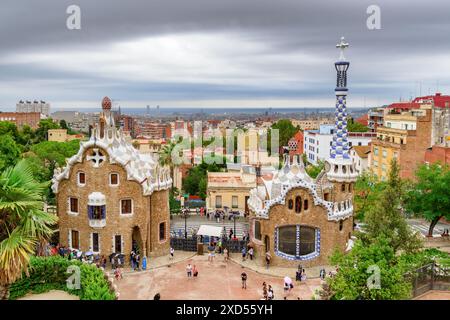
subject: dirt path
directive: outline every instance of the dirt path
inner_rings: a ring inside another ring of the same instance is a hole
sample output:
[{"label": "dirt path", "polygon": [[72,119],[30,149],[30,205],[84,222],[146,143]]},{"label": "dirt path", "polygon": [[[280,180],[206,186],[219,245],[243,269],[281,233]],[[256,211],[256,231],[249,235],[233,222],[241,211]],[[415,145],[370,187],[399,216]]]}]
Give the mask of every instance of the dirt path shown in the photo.
[{"label": "dirt path", "polygon": [[79,296],[72,295],[64,291],[58,290],[50,290],[49,292],[38,294],[28,294],[23,297],[18,299],[19,300],[79,300]]}]

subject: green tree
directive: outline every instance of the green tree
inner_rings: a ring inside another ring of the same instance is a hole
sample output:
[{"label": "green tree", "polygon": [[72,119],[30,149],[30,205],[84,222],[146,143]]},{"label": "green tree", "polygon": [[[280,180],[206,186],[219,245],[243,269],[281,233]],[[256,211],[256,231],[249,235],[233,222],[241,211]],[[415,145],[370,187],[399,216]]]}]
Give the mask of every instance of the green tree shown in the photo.
[{"label": "green tree", "polygon": [[159,164],[162,166],[168,166],[170,169],[170,175],[173,180],[174,176],[174,167],[178,164],[174,160],[173,154],[175,151],[176,144],[172,142],[169,143],[163,146],[159,154]]},{"label": "green tree", "polygon": [[69,128],[65,120],[63,119],[61,119],[59,123],[60,128],[65,129],[69,129]]},{"label": "green tree", "polygon": [[175,198],[178,196],[179,196],[179,192],[177,188],[173,187],[175,188],[171,188],[169,192],[169,206],[171,214],[180,212],[181,206],[181,205],[180,201]]},{"label": "green tree", "polygon": [[354,122],[353,118],[350,118],[347,123],[347,126],[348,132],[367,132],[369,128],[360,123],[356,122]]},{"label": "green tree", "polygon": [[318,160],[318,161],[317,165],[314,165],[310,164],[306,167],[306,171],[310,177],[315,179],[324,168],[325,164],[323,161]]},{"label": "green tree", "polygon": [[[78,152],[79,148],[79,140],[72,140],[68,142],[64,142],[44,141],[32,146],[30,152],[24,154],[24,157],[36,180],[42,182],[47,182],[51,180],[54,170],[58,166],[64,166],[67,158],[69,158]],[[49,185],[44,193],[46,201],[49,203],[54,203],[54,195]]]},{"label": "green tree", "polygon": [[38,128],[35,133],[36,133],[36,137],[38,142],[41,142],[47,140],[47,134],[49,129],[56,129],[60,128],[58,124],[54,122],[51,118],[47,118],[49,119],[44,119],[39,122]]},{"label": "green tree", "polygon": [[17,143],[19,143],[22,147],[23,145],[23,152],[25,152],[29,151],[30,147],[34,144],[36,143],[36,136],[35,132],[30,126],[26,125],[24,125],[20,131],[17,139]]},{"label": "green tree", "polygon": [[57,164],[61,166],[65,165],[66,159],[72,156],[78,152],[79,148],[79,140],[75,139],[68,142],[44,141],[34,145],[31,147],[31,151],[35,154],[41,159],[44,160],[46,165],[53,164]]},{"label": "green tree", "polygon": [[199,192],[198,190],[199,195],[202,199],[206,199],[207,191],[207,177],[203,177],[200,179],[199,186]]},{"label": "green tree", "polygon": [[35,181],[31,171],[23,159],[13,167],[6,168],[0,175],[0,299],[7,299],[9,285],[21,276],[22,272],[27,270],[30,257],[34,252],[36,244],[41,240],[49,238],[53,232],[51,226],[56,223],[57,217],[43,211],[43,203],[42,198],[47,185]]},{"label": "green tree", "polygon": [[10,134],[4,134],[0,136],[0,170],[4,170],[6,167],[13,166],[19,160],[21,151],[19,147],[13,138]]},{"label": "green tree", "polygon": [[14,123],[7,121],[0,121],[0,136],[8,134],[16,141],[18,140],[19,132],[16,125]]},{"label": "green tree", "polygon": [[450,171],[448,166],[443,166],[439,164],[434,164],[430,165],[421,165],[416,172],[416,181],[412,184],[411,188],[407,194],[406,208],[429,221],[430,223],[428,234],[429,236],[433,236],[433,230],[438,221],[443,217],[450,220]]},{"label": "green tree", "polygon": [[288,144],[289,139],[290,139],[300,130],[296,127],[295,127],[289,119],[282,119],[272,125],[268,133],[267,143],[267,147],[269,152],[271,151],[271,144],[272,130],[276,129],[278,130],[279,138],[279,145],[280,147],[287,146]]},{"label": "green tree", "polygon": [[402,202],[404,194],[404,184],[399,176],[399,167],[394,157],[391,163],[391,167],[388,180],[385,187],[378,198],[375,204],[370,207],[365,214],[364,221],[365,223],[364,232],[359,235],[365,244],[369,245],[380,236],[384,236],[389,242],[389,244],[393,249],[395,253],[399,250],[404,250],[408,252],[413,252],[421,247],[421,242],[417,235],[410,228],[407,223],[402,211]]},{"label": "green tree", "polygon": [[[327,278],[327,294],[326,299],[343,300],[354,300],[358,299],[367,300],[389,300],[406,299],[410,298],[412,285],[404,275],[405,269],[403,265],[399,264],[399,260],[390,244],[389,240],[381,235],[368,245],[357,239],[351,251],[345,254],[337,250],[330,259],[333,264],[338,266],[338,272],[333,278]],[[374,277],[370,278],[375,270],[379,270],[379,283],[371,281]]]},{"label": "green tree", "polygon": [[215,163],[209,164],[202,162],[201,164],[189,169],[188,175],[186,177],[183,181],[183,190],[187,193],[193,195],[197,195],[204,199],[206,198],[207,180],[207,172],[218,172],[224,170],[226,164],[219,165]]},{"label": "green tree", "polygon": [[358,178],[355,184],[354,199],[354,213],[356,218],[363,220],[366,212],[372,208],[377,203],[382,192],[385,186],[385,182],[379,182],[375,175],[369,171],[364,171]]}]

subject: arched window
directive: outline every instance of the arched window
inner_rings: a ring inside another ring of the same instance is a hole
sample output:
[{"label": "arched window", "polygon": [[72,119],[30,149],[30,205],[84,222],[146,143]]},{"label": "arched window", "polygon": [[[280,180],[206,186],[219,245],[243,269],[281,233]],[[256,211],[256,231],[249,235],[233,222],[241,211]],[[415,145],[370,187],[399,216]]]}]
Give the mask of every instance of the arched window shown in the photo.
[{"label": "arched window", "polygon": [[278,227],[277,234],[278,240],[274,242],[277,246],[276,251],[290,256],[296,260],[302,260],[302,257],[311,254],[315,252],[319,253],[320,249],[319,245],[316,238],[320,232],[319,230],[312,227],[299,225],[290,225],[286,226]]},{"label": "arched window", "polygon": [[344,182],[341,186],[341,191],[344,192],[345,192],[346,188],[346,186]]},{"label": "arched window", "polygon": [[297,196],[295,199],[295,211],[296,213],[300,213],[302,208],[302,200],[300,196]]},{"label": "arched window", "polygon": [[303,207],[304,211],[308,210],[309,204],[308,205],[308,201],[309,200],[305,199],[303,205]]},{"label": "arched window", "polygon": [[288,207],[291,211],[293,208],[293,200],[291,199],[289,199],[288,203]]},{"label": "arched window", "polygon": [[343,222],[341,219],[339,222],[339,231],[342,231],[343,227]]},{"label": "arched window", "polygon": [[296,226],[294,225],[295,226],[290,226],[280,227],[279,229],[278,250],[283,253],[294,256],[296,255],[296,247],[297,239]]}]

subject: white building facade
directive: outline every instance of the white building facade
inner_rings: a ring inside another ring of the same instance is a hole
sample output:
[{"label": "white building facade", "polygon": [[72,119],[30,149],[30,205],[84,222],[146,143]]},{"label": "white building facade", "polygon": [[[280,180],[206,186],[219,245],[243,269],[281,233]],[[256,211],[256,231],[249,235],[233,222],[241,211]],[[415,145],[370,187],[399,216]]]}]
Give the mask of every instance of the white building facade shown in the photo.
[{"label": "white building facade", "polygon": [[[319,161],[324,161],[330,157],[330,146],[332,146],[334,130],[334,125],[321,125],[319,130],[308,130],[304,132],[304,152],[309,163],[317,165]],[[372,139],[376,137],[376,133],[368,132],[348,132],[348,143],[350,148],[353,146],[368,146]]]},{"label": "white building facade", "polygon": [[47,102],[40,100],[42,101],[33,100],[35,101],[26,101],[20,100],[16,105],[16,112],[21,113],[39,112],[40,113],[46,116],[49,116],[50,112],[50,104]]}]

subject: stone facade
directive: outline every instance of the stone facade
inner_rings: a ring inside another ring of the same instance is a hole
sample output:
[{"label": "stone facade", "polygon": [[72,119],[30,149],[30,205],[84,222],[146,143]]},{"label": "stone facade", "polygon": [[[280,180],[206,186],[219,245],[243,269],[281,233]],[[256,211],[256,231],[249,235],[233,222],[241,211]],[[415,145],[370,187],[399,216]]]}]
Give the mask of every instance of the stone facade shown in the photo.
[{"label": "stone facade", "polygon": [[[329,263],[328,259],[335,249],[344,251],[351,236],[353,228],[353,217],[348,217],[343,220],[335,221],[328,220],[326,209],[322,206],[315,206],[312,198],[308,190],[303,188],[295,188],[288,192],[286,198],[286,204],[281,204],[273,206],[270,211],[270,219],[258,219],[253,215],[250,220],[250,233],[255,236],[255,223],[260,223],[260,235],[259,239],[253,237],[252,242],[255,247],[256,257],[261,264],[265,264],[265,253],[268,248],[272,257],[271,264],[273,265],[287,267],[295,267],[300,264],[305,267],[309,267],[325,265]],[[308,226],[317,230],[316,239],[316,247],[315,252],[318,256],[308,259],[300,256],[295,259],[293,257],[289,259],[281,255],[275,239],[278,227],[293,225]],[[304,201],[308,201],[308,210],[302,209],[300,213],[295,213],[295,208],[289,209],[289,199],[295,203],[295,198],[299,196]],[[339,190],[337,197],[345,196]]]},{"label": "stone facade", "polygon": [[[415,122],[414,130],[401,129],[395,128],[381,127],[377,129],[377,139],[372,141],[369,164],[372,171],[382,180],[386,180],[390,169],[391,159],[396,158],[400,168],[400,178],[414,178],[414,173],[419,165],[423,163],[427,149],[431,147],[432,119],[432,109],[423,109],[424,115],[420,116],[410,116]],[[389,119],[393,124],[396,116],[396,115],[391,115],[384,120]],[[403,114],[396,117],[405,117]]]},{"label": "stone facade", "polygon": [[80,150],[77,155],[68,160],[68,164],[63,170],[59,169],[55,171],[52,188],[56,194],[60,241],[61,245],[67,246],[84,252],[91,251],[97,254],[108,256],[113,253],[123,253],[127,258],[134,244],[143,256],[158,256],[167,254],[170,246],[170,217],[168,199],[168,192],[171,182],[166,169],[153,162],[150,156],[142,155],[125,141],[121,131],[116,129],[113,120],[108,111],[104,109],[100,123],[93,132],[90,141],[80,143]]}]

